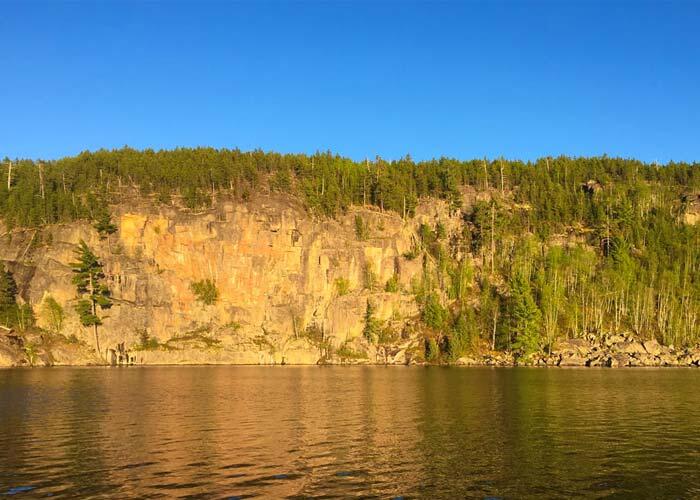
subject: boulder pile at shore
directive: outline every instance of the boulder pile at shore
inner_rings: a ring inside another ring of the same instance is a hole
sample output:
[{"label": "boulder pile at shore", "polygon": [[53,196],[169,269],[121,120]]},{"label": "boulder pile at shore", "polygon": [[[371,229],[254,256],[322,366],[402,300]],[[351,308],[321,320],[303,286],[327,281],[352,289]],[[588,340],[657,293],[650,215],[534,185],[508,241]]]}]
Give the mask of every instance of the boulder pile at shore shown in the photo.
[{"label": "boulder pile at shore", "polygon": [[592,338],[571,339],[560,342],[554,348],[551,356],[542,360],[547,364],[555,364],[559,366],[606,366],[610,367],[659,366],[700,366],[700,347],[677,349],[672,346],[666,346],[659,344],[655,339],[639,340],[629,334],[614,334],[603,337],[599,340]]},{"label": "boulder pile at shore", "polygon": [[586,337],[561,340],[555,343],[550,353],[535,354],[527,358],[518,358],[507,352],[491,353],[478,358],[472,357],[459,358],[457,364],[464,365],[510,366],[523,365],[546,366],[629,367],[688,366],[700,366],[700,346],[677,349],[672,346],[663,346],[654,339],[640,340],[631,334],[621,333],[598,337],[591,335]]}]

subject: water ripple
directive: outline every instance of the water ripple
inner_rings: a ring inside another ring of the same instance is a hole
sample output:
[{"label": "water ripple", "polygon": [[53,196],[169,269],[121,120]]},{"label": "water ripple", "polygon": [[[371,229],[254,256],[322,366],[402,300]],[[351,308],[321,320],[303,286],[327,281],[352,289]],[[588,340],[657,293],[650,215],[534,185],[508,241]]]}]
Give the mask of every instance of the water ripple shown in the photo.
[{"label": "water ripple", "polygon": [[344,367],[186,367],[149,367],[124,370],[86,369],[0,370],[0,494],[16,497],[177,498],[345,498],[353,495],[368,498],[599,498],[603,497],[692,498],[700,496],[700,385],[700,370],[576,370]]}]

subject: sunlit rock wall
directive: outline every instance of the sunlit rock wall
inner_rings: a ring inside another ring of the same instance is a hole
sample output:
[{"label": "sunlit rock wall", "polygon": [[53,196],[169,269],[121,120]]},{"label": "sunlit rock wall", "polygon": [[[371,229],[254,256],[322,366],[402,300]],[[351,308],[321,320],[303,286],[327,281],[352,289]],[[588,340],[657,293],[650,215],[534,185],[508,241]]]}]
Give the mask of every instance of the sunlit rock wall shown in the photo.
[{"label": "sunlit rock wall", "polygon": [[[75,336],[87,346],[94,347],[92,333],[80,325],[73,309],[76,297],[69,263],[73,261],[76,245],[82,238],[102,258],[114,299],[114,307],[104,313],[104,325],[99,329],[102,351],[124,342],[127,347],[137,346],[144,335],[157,339],[162,348],[137,351],[137,363],[316,363],[324,356],[324,348],[304,334],[310,326],[322,332],[325,343],[335,349],[362,336],[367,299],[376,304],[376,316],[398,330],[419,312],[410,289],[411,279],[421,274],[421,259],[408,260],[402,256],[411,248],[418,223],[442,221],[451,230],[459,230],[459,215],[450,215],[444,203],[433,200],[420,206],[416,217],[408,222],[393,214],[358,208],[336,219],[312,217],[293,197],[281,196],[260,196],[247,203],[217,199],[213,209],[198,214],[171,207],[157,207],[143,199],[133,199],[113,208],[118,232],[103,240],[89,223],[80,223],[52,226],[43,230],[5,231],[0,241],[0,257],[13,272],[21,288],[21,299],[33,305],[40,326],[49,328],[41,307],[46,295],[51,295],[64,307],[67,316],[61,333]],[[193,282],[208,279],[215,281],[220,297],[214,305],[206,306],[197,301],[190,287]],[[361,215],[369,227],[369,238],[359,242],[355,234],[355,215]],[[397,272],[404,291],[397,293],[384,293],[384,284]],[[371,291],[364,287],[367,268],[376,276],[376,286]],[[341,296],[336,280],[348,280],[349,292]]]}]

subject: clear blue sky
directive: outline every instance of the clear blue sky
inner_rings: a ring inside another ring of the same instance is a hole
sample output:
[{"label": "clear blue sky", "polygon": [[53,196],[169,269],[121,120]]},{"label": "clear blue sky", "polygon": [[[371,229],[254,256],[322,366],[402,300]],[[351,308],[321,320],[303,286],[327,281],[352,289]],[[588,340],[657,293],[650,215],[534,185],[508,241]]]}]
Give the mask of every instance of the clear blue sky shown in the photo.
[{"label": "clear blue sky", "polygon": [[105,147],[165,148],[202,145],[287,152],[332,151],[358,159],[378,155],[390,159],[409,154],[418,160],[436,156],[533,158],[546,155],[607,155],[639,158],[646,161],[700,160],[700,2],[493,1],[436,3],[378,2],[125,2],[87,1],[68,3],[0,0],[0,157],[54,158]]}]

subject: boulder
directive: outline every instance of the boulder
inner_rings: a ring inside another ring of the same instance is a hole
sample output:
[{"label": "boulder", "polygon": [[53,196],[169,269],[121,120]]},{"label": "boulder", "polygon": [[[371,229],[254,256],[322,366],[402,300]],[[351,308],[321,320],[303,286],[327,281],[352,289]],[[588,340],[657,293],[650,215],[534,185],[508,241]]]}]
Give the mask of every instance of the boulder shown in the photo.
[{"label": "boulder", "polygon": [[407,360],[406,351],[405,349],[400,349],[391,357],[389,359],[389,363],[392,364],[407,364]]},{"label": "boulder", "polygon": [[642,354],[647,352],[644,347],[640,342],[634,341],[625,341],[613,345],[611,349],[620,353],[629,354]]},{"label": "boulder", "polygon": [[590,354],[592,347],[590,343],[584,339],[578,338],[573,339],[569,339],[558,342],[554,347],[553,352],[558,353],[571,355],[573,354],[577,354],[583,357],[587,357]]},{"label": "boulder", "polygon": [[644,362],[638,358],[636,357],[630,357],[629,362],[629,366],[632,367],[640,367],[645,366]]},{"label": "boulder", "polygon": [[659,366],[660,363],[659,358],[651,354],[647,353],[648,354],[640,354],[635,356],[638,362],[635,366]]},{"label": "boulder", "polygon": [[677,357],[673,355],[669,352],[662,352],[658,358],[660,365],[665,366],[679,366],[679,361]]},{"label": "boulder", "polygon": [[623,334],[611,334],[604,338],[603,342],[605,346],[610,347],[616,344],[622,343],[627,341],[628,337]]},{"label": "boulder", "polygon": [[608,366],[608,357],[606,356],[596,356],[592,358],[590,358],[587,362],[587,366],[594,367]]},{"label": "boulder", "polygon": [[553,354],[545,358],[545,361],[547,366],[557,366],[560,364],[561,360],[561,355],[557,354]]},{"label": "boulder", "polygon": [[469,356],[463,356],[456,360],[455,364],[457,365],[468,366],[479,365],[482,364],[475,359]]},{"label": "boulder", "polygon": [[700,347],[695,347],[687,350],[687,356],[691,359],[691,363],[696,365],[700,365]]},{"label": "boulder", "polygon": [[683,353],[678,356],[677,361],[678,365],[683,366],[692,366],[694,365],[694,361],[692,356],[687,353]]},{"label": "boulder", "polygon": [[567,354],[562,354],[560,359],[559,366],[586,366],[587,362],[586,358],[576,354],[565,353]]},{"label": "boulder", "polygon": [[15,365],[16,361],[15,357],[11,355],[7,352],[0,350],[0,367],[10,367]]},{"label": "boulder", "polygon": [[661,346],[656,340],[652,339],[643,342],[644,348],[648,354],[655,356],[659,355],[661,352]]},{"label": "boulder", "polygon": [[630,366],[631,360],[631,356],[624,352],[620,352],[613,355],[609,358],[609,362],[608,366],[613,367],[625,367]]}]

